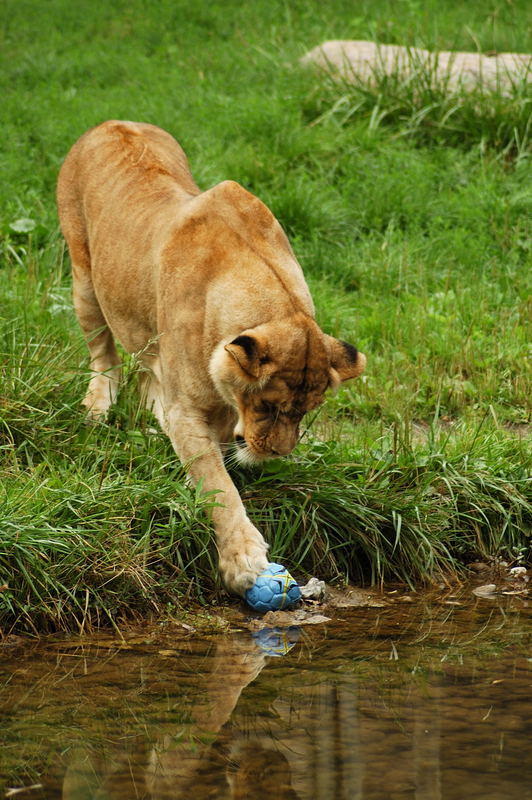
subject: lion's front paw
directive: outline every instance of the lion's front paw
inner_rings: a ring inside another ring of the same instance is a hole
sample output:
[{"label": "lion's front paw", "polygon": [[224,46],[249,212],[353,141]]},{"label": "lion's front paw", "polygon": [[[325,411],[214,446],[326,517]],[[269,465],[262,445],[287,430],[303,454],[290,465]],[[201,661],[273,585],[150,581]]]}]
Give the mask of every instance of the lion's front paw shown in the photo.
[{"label": "lion's front paw", "polygon": [[100,373],[95,373],[90,381],[86,395],[82,402],[87,410],[87,416],[90,421],[100,422],[105,421],[109,409],[115,400],[118,391],[120,371],[115,368],[109,370],[106,374]]},{"label": "lion's front paw", "polygon": [[92,423],[105,422],[107,417],[108,411],[111,405],[111,402],[108,396],[102,396],[93,392],[89,392],[81,403],[85,406],[87,413],[87,420]]},{"label": "lion's front paw", "polygon": [[241,596],[254,584],[257,577],[266,567],[268,563],[267,554],[267,545],[258,530],[249,523],[233,533],[219,547],[219,569],[226,588],[231,592]]}]

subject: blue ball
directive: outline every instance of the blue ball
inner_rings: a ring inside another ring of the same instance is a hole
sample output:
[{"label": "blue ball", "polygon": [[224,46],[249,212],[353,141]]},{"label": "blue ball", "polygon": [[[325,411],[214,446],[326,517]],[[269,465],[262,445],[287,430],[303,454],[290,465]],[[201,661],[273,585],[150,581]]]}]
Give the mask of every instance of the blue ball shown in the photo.
[{"label": "blue ball", "polygon": [[259,574],[254,585],[246,591],[245,596],[246,602],[256,611],[263,612],[290,608],[301,599],[301,592],[297,583],[283,565],[273,563],[269,563],[266,569]]},{"label": "blue ball", "polygon": [[270,628],[266,627],[251,634],[258,647],[268,656],[273,657],[281,657],[285,655],[295,646],[299,639],[300,629],[296,626],[291,626],[287,628]]}]

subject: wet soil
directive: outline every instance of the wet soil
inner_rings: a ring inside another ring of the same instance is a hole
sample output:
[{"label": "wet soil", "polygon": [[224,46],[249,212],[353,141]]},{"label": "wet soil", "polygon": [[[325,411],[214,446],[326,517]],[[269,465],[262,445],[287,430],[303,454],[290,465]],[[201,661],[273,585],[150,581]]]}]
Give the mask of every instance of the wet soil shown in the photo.
[{"label": "wet soil", "polygon": [[84,638],[54,638],[35,643],[14,639],[0,649],[0,797],[76,800],[168,800],[178,798],[263,798],[314,800],[522,800],[532,796],[532,654],[530,650],[532,606],[522,586],[497,588],[482,596],[469,589],[435,591],[422,595],[391,588],[382,593],[359,592],[328,599],[328,605],[308,604],[301,616],[250,617],[242,607],[234,607],[208,626],[199,614],[179,623],[137,628],[122,637],[106,634]]}]

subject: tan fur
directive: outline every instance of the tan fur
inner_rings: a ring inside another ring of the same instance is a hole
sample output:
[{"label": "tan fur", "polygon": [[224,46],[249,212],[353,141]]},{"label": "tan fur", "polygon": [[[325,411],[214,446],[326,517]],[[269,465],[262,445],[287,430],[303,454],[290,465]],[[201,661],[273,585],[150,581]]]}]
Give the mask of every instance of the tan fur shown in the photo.
[{"label": "tan fur", "polygon": [[222,447],[236,435],[240,460],[251,462],[291,452],[298,439],[298,424],[304,413],[323,402],[325,389],[362,373],[366,358],[348,345],[323,334],[315,322],[313,304],[301,270],[280,225],[263,203],[236,183],[228,180],[202,193],[194,183],[183,150],[169,134],[152,125],[111,120],[87,132],[71,149],[59,174],[57,195],[61,225],[72,259],[74,305],[90,351],[92,376],[84,402],[93,417],[104,416],[115,398],[119,383],[119,358],[113,341],[117,339],[128,352],[137,353],[144,367],[143,394],[195,482],[201,479],[204,491],[217,491],[219,505],[213,512],[221,574],[228,589],[242,595],[266,564],[266,545],[259,531],[251,524],[222,460]]}]

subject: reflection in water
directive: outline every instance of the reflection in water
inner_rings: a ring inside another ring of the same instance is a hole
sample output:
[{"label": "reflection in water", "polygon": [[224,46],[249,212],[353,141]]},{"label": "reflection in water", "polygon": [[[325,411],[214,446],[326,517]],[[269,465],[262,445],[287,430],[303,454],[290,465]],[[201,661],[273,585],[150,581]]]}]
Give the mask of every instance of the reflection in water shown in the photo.
[{"label": "reflection in water", "polygon": [[42,784],[17,796],[53,800],[166,800],[184,798],[307,800],[460,800],[523,800],[531,794],[531,663],[529,651],[530,613],[525,601],[510,598],[505,609],[484,599],[472,607],[422,603],[376,609],[354,609],[326,627],[254,634],[245,631],[201,637],[195,633],[150,631],[118,641],[106,636],[84,641],[49,641],[43,645],[3,650],[0,665],[0,711],[1,717],[0,796],[9,796],[9,788]]}]

